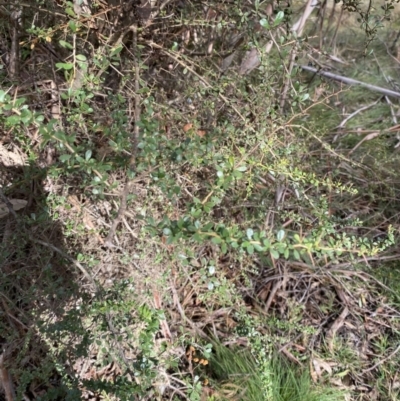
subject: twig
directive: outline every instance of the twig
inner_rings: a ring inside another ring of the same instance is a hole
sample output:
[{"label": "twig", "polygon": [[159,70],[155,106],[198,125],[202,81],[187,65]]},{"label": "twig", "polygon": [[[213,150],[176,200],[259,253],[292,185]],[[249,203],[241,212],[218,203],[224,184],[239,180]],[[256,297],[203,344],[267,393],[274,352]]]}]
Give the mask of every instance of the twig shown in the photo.
[{"label": "twig", "polygon": [[198,327],[186,316],[182,306],[180,302],[178,293],[175,287],[174,283],[171,283],[171,288],[173,295],[173,300],[177,308],[182,320],[189,324],[189,325],[194,331],[197,334],[203,338],[208,339],[209,337],[205,334],[203,330],[202,330]]},{"label": "twig", "polygon": [[76,266],[93,286],[95,290],[98,290],[98,287],[96,283],[85,267],[72,257],[57,247],[47,242],[36,239],[33,238],[32,240],[37,243],[41,245],[45,246],[51,249],[59,254],[66,259],[67,259]]},{"label": "twig", "polygon": [[367,369],[363,370],[362,374],[364,374],[368,372],[373,370],[385,362],[393,357],[400,349],[400,344],[392,353],[385,358],[379,361],[371,367]]},{"label": "twig", "polygon": [[[343,15],[344,7],[341,7],[341,9],[338,21],[337,20],[335,31],[330,43],[330,48],[335,48],[336,46],[336,40],[338,32],[339,27],[340,27]],[[335,4],[336,6],[336,3]],[[322,38],[322,35],[321,36]]]},{"label": "twig", "polygon": [[334,322],[326,334],[326,339],[328,342],[328,348],[332,353],[333,351],[333,343],[335,336],[337,332],[343,325],[348,314],[349,314],[349,310],[346,305],[343,310],[339,316]]},{"label": "twig", "polygon": [[378,99],[378,100],[370,104],[360,108],[345,118],[336,128],[336,129],[341,128],[343,128],[348,121],[355,116],[361,112],[366,110],[372,107],[378,103],[379,101],[380,103],[381,98]]},{"label": "twig", "polygon": [[19,64],[20,60],[19,53],[19,29],[20,19],[22,12],[18,5],[12,5],[12,10],[10,17],[12,27],[11,30],[11,47],[9,67],[10,75],[11,79],[14,80],[18,79],[19,71]]},{"label": "twig", "polygon": [[374,131],[376,132],[373,132],[364,137],[360,142],[359,141],[355,147],[354,145],[354,148],[348,152],[348,155],[351,155],[363,142],[374,139],[375,138],[380,135],[380,132],[378,131]]},{"label": "twig", "polygon": [[16,397],[12,381],[8,371],[5,365],[5,361],[6,351],[4,350],[2,354],[0,356],[0,384],[2,385],[4,392],[6,400],[7,401],[13,401],[17,398]]},{"label": "twig", "polygon": [[151,23],[158,15],[167,5],[172,1],[174,0],[166,0],[161,4],[160,5],[157,10],[152,13],[150,18],[146,25],[150,25]]},{"label": "twig", "polygon": [[293,68],[295,64],[295,60],[297,55],[297,44],[295,44],[291,51],[289,63],[287,70],[287,77],[282,93],[280,101],[280,109],[283,114],[283,112],[286,101],[289,88],[292,82],[292,78],[291,75]]},{"label": "twig", "polygon": [[359,85],[368,89],[391,97],[400,98],[400,93],[384,88],[374,85],[343,76],[331,73],[332,72],[322,71],[312,67],[303,65],[299,65],[300,68],[307,71],[315,73],[321,76],[335,80],[350,85]]},{"label": "twig", "polygon": [[131,156],[124,188],[121,197],[121,204],[117,216],[112,223],[109,233],[105,241],[105,246],[112,248],[114,247],[113,240],[116,230],[124,215],[127,207],[127,199],[130,192],[133,181],[129,176],[129,172],[134,172],[136,163],[138,139],[139,139],[139,124],[141,116],[140,103],[140,95],[139,91],[140,87],[139,64],[139,53],[137,45],[137,25],[132,25],[131,29],[133,32],[133,45],[136,53],[134,57],[135,77],[135,103],[134,130],[131,139]]},{"label": "twig", "polygon": [[304,12],[298,21],[292,26],[291,30],[296,33],[298,37],[301,36],[306,22],[309,17],[314,10],[318,5],[319,4],[318,0],[308,0],[306,7]]}]

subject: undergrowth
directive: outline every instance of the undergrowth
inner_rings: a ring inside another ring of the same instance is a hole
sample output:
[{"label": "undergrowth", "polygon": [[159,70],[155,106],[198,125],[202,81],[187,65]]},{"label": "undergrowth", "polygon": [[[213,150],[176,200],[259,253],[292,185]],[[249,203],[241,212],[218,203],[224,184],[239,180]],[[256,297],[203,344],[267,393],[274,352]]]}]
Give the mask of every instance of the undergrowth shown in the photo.
[{"label": "undergrowth", "polygon": [[[289,31],[292,14],[281,3],[272,15],[265,4],[208,5],[166,3],[154,18],[135,5],[139,23],[121,3],[119,11],[99,5],[100,13],[87,17],[67,2],[51,5],[51,12],[27,7],[24,21],[36,21],[35,12],[51,14],[51,20],[23,26],[20,73],[35,75],[36,83],[18,86],[16,70],[2,76],[0,115],[3,136],[0,151],[2,198],[6,212],[1,222],[1,343],[3,351],[0,367],[8,378],[3,384],[8,397],[19,399],[208,400],[227,399],[254,400],[395,399],[398,392],[396,367],[399,361],[398,265],[398,205],[394,119],[396,104],[362,88],[346,88],[302,72],[294,64],[315,45]],[[343,61],[340,73],[382,85],[386,75],[375,80],[375,72],[356,62],[365,57],[364,48],[350,61],[346,48],[359,38],[339,30]],[[376,48],[379,71],[392,70],[392,59]],[[245,61],[253,51],[259,52],[259,66],[253,69]],[[343,123],[343,119],[367,103],[373,105]],[[38,47],[52,55],[50,64],[36,54]],[[117,20],[117,32],[98,15]],[[15,213],[13,204],[25,200],[22,212]],[[273,38],[274,49],[268,54],[266,44]],[[54,45],[56,58],[45,43]]]}]

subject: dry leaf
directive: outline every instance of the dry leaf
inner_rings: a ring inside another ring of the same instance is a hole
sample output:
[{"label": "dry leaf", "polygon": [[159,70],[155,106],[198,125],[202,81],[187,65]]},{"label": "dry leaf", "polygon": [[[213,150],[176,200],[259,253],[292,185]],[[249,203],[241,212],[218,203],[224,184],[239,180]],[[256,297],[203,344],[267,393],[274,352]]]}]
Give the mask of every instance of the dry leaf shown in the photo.
[{"label": "dry leaf", "polygon": [[0,163],[2,163],[5,167],[9,167],[22,166],[26,164],[26,157],[15,153],[8,150],[1,144],[0,145]]},{"label": "dry leaf", "polygon": [[234,60],[237,54],[237,53],[235,50],[234,52],[222,60],[221,66],[221,70],[224,72],[228,69]]},{"label": "dry leaf", "polygon": [[260,63],[259,52],[257,48],[254,48],[249,51],[246,54],[240,66],[239,73],[241,75],[245,75],[249,73],[260,65]]},{"label": "dry leaf", "polygon": [[188,123],[183,126],[183,130],[185,133],[189,131],[189,130],[193,128],[193,124],[189,123]]},{"label": "dry leaf", "polygon": [[[23,208],[27,205],[27,201],[25,200],[15,199],[11,199],[9,200],[12,205],[14,210],[17,211]],[[0,202],[0,218],[2,218],[8,215],[9,214],[9,210],[7,206],[4,202]]]},{"label": "dry leaf", "polygon": [[217,11],[216,11],[210,7],[209,7],[206,14],[206,19],[209,20],[214,20],[216,19],[218,15]]},{"label": "dry leaf", "polygon": [[204,137],[206,135],[206,131],[202,130],[197,130],[197,135],[201,137]]},{"label": "dry leaf", "polygon": [[331,376],[333,371],[331,367],[337,365],[334,363],[329,363],[317,358],[313,358],[312,360],[312,364],[314,369],[314,380],[316,376],[319,379],[322,375],[323,371],[326,371]]},{"label": "dry leaf", "polygon": [[326,338],[328,342],[328,347],[331,352],[333,352],[333,343],[336,333],[343,325],[347,316],[349,313],[349,311],[347,307],[345,307],[339,316],[334,322],[331,326],[326,335]]}]

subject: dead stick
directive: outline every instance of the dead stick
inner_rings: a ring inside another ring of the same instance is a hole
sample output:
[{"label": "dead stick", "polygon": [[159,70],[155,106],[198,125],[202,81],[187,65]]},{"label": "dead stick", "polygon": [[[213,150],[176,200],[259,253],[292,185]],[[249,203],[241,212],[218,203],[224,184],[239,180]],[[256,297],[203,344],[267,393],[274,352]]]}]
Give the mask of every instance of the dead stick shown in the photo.
[{"label": "dead stick", "polygon": [[293,68],[295,64],[294,63],[297,53],[297,47],[295,44],[291,52],[290,56],[289,65],[287,71],[287,76],[282,93],[280,101],[280,109],[282,113],[286,102],[286,101],[289,88],[292,82],[291,75]]},{"label": "dead stick", "polygon": [[16,398],[13,383],[11,377],[7,368],[5,362],[6,351],[4,350],[2,354],[0,356],[0,385],[2,385],[6,400],[9,401],[15,401]]},{"label": "dead stick", "polygon": [[347,77],[331,73],[326,71],[322,71],[312,67],[308,66],[301,65],[300,68],[304,70],[312,72],[324,77],[332,79],[350,85],[359,85],[376,92],[381,93],[385,95],[397,98],[400,98],[400,93],[384,88],[373,85]]}]

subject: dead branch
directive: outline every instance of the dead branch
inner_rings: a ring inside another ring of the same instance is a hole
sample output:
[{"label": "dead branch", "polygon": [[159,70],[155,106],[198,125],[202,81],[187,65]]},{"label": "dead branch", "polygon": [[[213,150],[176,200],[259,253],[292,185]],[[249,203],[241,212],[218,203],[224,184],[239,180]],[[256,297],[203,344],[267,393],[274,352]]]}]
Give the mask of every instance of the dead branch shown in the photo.
[{"label": "dead branch", "polygon": [[11,377],[6,366],[5,365],[5,361],[6,351],[2,351],[4,352],[0,355],[0,385],[3,389],[5,394],[6,401],[12,401],[16,400],[16,397],[14,388]]},{"label": "dead branch", "polygon": [[332,72],[322,71],[312,67],[303,65],[297,66],[302,69],[330,79],[344,83],[348,85],[359,85],[368,89],[382,94],[391,97],[400,98],[400,93],[384,88],[374,85],[343,76],[331,73]]}]

